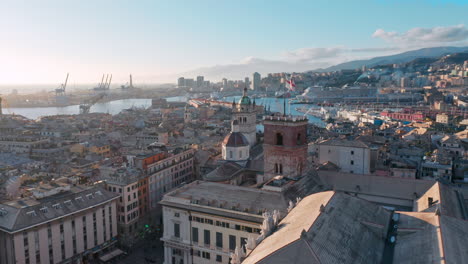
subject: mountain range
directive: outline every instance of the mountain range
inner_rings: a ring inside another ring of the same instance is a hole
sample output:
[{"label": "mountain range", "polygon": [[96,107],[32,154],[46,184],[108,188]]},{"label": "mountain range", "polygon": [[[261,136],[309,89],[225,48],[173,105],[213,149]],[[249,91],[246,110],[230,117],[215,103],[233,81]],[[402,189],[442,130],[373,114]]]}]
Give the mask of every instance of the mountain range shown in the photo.
[{"label": "mountain range", "polygon": [[343,63],[339,64],[323,69],[311,70],[316,71],[324,72],[341,70],[346,69],[353,69],[360,68],[364,66],[371,67],[379,65],[392,64],[406,63],[416,59],[423,58],[433,58],[440,57],[446,55],[455,53],[468,52],[468,47],[435,47],[431,48],[426,48],[410,51],[405,52],[393,55],[377,57],[371,59],[363,60],[356,60]]},{"label": "mountain range", "polygon": [[446,46],[444,47],[435,47],[418,49],[404,52],[392,55],[382,56],[360,60],[354,60],[327,67],[330,64],[322,60],[324,67],[317,66],[317,62],[311,64],[307,62],[303,63],[282,61],[283,60],[272,60],[256,58],[248,58],[240,63],[217,65],[199,68],[186,72],[164,76],[164,79],[172,82],[179,77],[194,78],[199,75],[205,76],[205,79],[217,82],[224,78],[239,80],[245,77],[251,77],[253,72],[259,72],[264,76],[269,73],[288,72],[323,72],[362,68],[362,66],[372,67],[379,65],[396,64],[407,63],[415,59],[434,58],[439,58],[442,56],[450,54],[468,52],[468,47],[454,47]]}]

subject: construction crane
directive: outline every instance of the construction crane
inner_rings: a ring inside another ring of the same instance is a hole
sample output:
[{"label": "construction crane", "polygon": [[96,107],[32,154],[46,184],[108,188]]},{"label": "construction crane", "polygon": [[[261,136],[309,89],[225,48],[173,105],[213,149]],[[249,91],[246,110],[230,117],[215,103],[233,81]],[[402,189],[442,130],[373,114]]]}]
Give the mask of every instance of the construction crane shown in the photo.
[{"label": "construction crane", "polygon": [[55,92],[56,96],[61,96],[65,95],[65,90],[67,85],[69,74],[68,72],[66,78],[66,79],[64,83],[59,86],[59,88],[55,89]]},{"label": "construction crane", "polygon": [[[109,74],[103,74],[101,82],[99,83],[97,87],[93,88],[94,91],[105,91],[110,89],[110,85],[112,80],[112,73],[110,76],[110,80],[109,78]],[[104,80],[104,76],[106,76],[105,82]]]},{"label": "construction crane", "polygon": [[105,96],[104,92],[89,99],[84,101],[79,107],[80,111],[80,114],[87,114],[90,112],[90,108]]}]

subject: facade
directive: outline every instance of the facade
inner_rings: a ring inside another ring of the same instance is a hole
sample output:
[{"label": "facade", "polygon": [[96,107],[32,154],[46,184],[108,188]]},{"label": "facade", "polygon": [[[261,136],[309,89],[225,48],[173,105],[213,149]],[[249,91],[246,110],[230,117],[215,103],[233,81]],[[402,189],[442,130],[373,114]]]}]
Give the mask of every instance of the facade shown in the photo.
[{"label": "facade", "polygon": [[6,264],[23,263],[28,264],[51,263],[81,263],[96,256],[106,248],[115,243],[118,234],[117,225],[117,211],[116,202],[118,196],[99,187],[84,188],[80,187],[73,187],[69,190],[40,199],[27,198],[6,203],[0,205],[0,264]]},{"label": "facade", "polygon": [[148,176],[149,205],[151,209],[158,208],[158,203],[162,198],[164,194],[174,189],[179,187],[185,183],[188,183],[195,180],[194,165],[194,158],[195,150],[189,149],[176,154],[148,165],[146,172]]},{"label": "facade", "polygon": [[307,170],[307,132],[308,118],[300,116],[264,116],[263,125],[264,123],[264,171],[265,181],[279,175],[290,177],[297,177]]},{"label": "facade", "polygon": [[[286,214],[287,202],[280,193],[219,183],[196,181],[165,195],[161,203],[163,210],[164,233],[161,239],[164,243],[164,263],[204,264],[211,263],[230,263],[230,255],[237,246],[243,246],[249,237],[257,238],[260,234],[260,230],[263,220],[262,212],[278,209],[282,214]],[[253,203],[251,201],[262,201]]]},{"label": "facade", "polygon": [[[117,202],[117,222],[119,231],[120,239],[123,244],[131,245],[135,241],[141,217],[150,209],[147,205],[145,206],[145,197],[146,193],[143,193],[140,188],[143,183],[144,185],[144,177],[142,177],[138,171],[130,168],[101,167],[101,177],[106,183],[107,190],[120,196]],[[148,198],[146,198],[146,203],[148,202]],[[147,209],[144,212],[143,209]]]},{"label": "facade", "polygon": [[257,72],[256,72],[254,73],[253,73],[251,89],[255,91],[258,91],[260,88],[261,79],[261,75]]},{"label": "facade", "polygon": [[243,134],[247,139],[251,147],[255,145],[257,141],[256,138],[256,104],[254,100],[253,103],[247,95],[247,88],[245,87],[243,91],[243,96],[237,104],[234,101],[232,104],[232,121],[237,120],[238,122],[237,127],[239,132]]},{"label": "facade", "polygon": [[342,172],[361,174],[370,174],[370,166],[371,160],[369,147],[365,143],[358,141],[354,141],[338,139],[331,139],[319,143],[316,151],[318,154],[318,163],[323,164],[327,162],[331,162],[339,167]]},{"label": "facade", "polygon": [[196,84],[197,88],[202,88],[204,85],[204,76],[197,76],[196,80]]},{"label": "facade", "polygon": [[444,114],[437,114],[436,117],[436,123],[448,124],[449,123],[449,119],[448,115]]},{"label": "facade", "polygon": [[178,77],[177,84],[179,85],[176,85],[180,88],[185,86],[185,79],[184,77],[180,77],[179,79]]}]

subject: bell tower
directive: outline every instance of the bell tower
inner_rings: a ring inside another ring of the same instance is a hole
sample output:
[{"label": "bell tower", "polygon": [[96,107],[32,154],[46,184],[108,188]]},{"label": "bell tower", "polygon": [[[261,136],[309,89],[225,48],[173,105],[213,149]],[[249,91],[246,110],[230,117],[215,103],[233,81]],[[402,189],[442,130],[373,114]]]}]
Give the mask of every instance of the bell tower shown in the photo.
[{"label": "bell tower", "polygon": [[300,176],[306,171],[307,165],[307,130],[308,118],[301,116],[287,116],[280,115],[276,116],[264,116],[263,120],[264,128],[264,171],[265,181],[279,175],[287,177],[296,177]]},{"label": "bell tower", "polygon": [[247,95],[247,87],[245,87],[243,91],[243,95],[237,104],[233,101],[232,108],[232,121],[237,120],[237,123],[239,132],[243,134],[247,139],[251,147],[256,144],[256,104],[254,100],[253,103]]}]

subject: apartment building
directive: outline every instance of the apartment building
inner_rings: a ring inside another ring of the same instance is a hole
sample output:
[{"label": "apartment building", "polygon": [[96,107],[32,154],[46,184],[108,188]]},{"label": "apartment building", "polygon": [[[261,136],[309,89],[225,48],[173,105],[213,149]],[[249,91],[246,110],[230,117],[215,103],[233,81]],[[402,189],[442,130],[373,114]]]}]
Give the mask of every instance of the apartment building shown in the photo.
[{"label": "apartment building", "polygon": [[163,194],[175,188],[180,187],[183,183],[193,181],[194,177],[194,164],[193,159],[195,151],[194,149],[180,151],[175,153],[157,152],[150,154],[132,156],[128,156],[130,167],[123,167],[103,166],[100,168],[101,174],[101,179],[105,181],[108,190],[112,192],[117,193],[120,197],[117,203],[120,240],[124,244],[130,245],[134,243],[145,224],[149,224],[154,223],[154,220],[158,221],[160,214],[160,207],[157,206]]},{"label": "apartment building", "polygon": [[121,242],[124,244],[130,245],[134,243],[140,226],[141,219],[149,210],[148,204],[146,177],[139,170],[132,168],[105,166],[100,167],[101,179],[105,181],[107,190],[120,196],[117,202],[117,220]]},{"label": "apartment building", "polygon": [[355,141],[340,139],[331,139],[318,143],[315,150],[318,155],[318,163],[321,164],[328,162],[332,163],[339,167],[342,172],[361,174],[370,174],[370,166],[371,160],[369,147],[364,143],[360,141]]},{"label": "apartment building", "polygon": [[117,226],[117,210],[116,203],[119,195],[108,192],[101,187],[96,186],[92,187],[74,187],[63,189],[48,196],[44,192],[39,199],[33,196],[0,204],[0,264],[12,264],[21,263],[28,264],[81,263],[98,258],[100,254],[109,249],[115,244],[118,233]]},{"label": "apartment building", "polygon": [[146,165],[146,171],[148,175],[149,193],[149,201],[151,208],[158,208],[158,203],[162,198],[164,194],[180,186],[184,183],[188,183],[195,180],[194,165],[194,159],[195,149],[188,149],[170,155],[164,159]]}]

